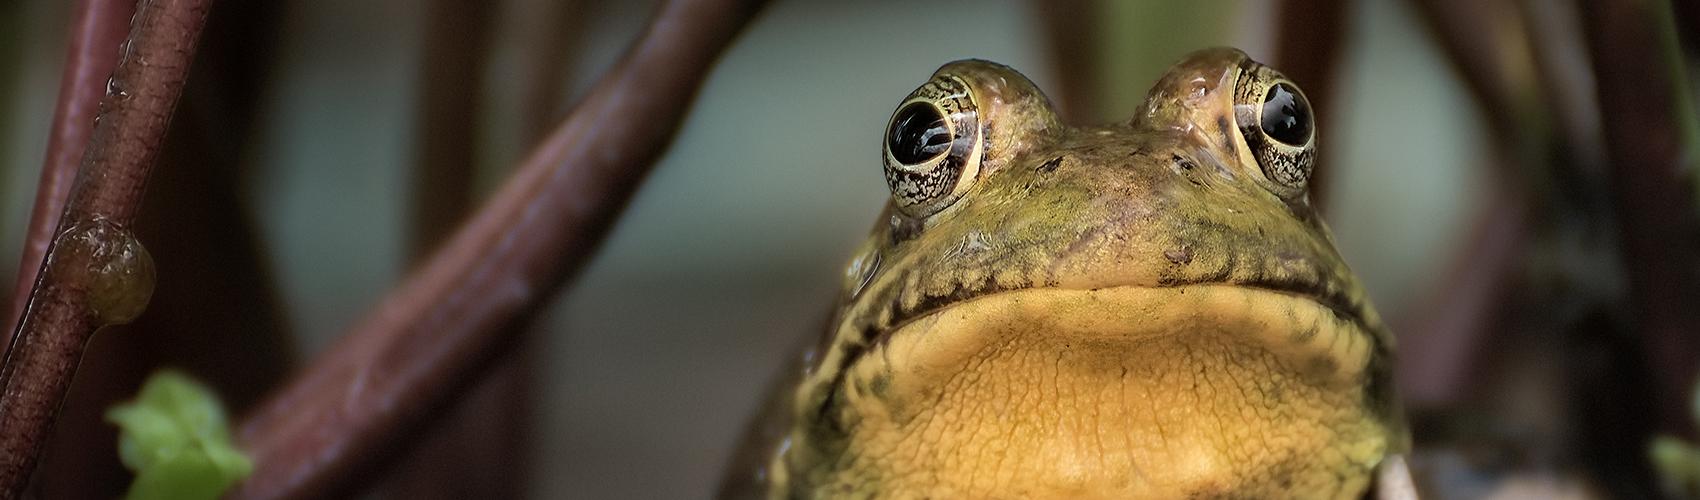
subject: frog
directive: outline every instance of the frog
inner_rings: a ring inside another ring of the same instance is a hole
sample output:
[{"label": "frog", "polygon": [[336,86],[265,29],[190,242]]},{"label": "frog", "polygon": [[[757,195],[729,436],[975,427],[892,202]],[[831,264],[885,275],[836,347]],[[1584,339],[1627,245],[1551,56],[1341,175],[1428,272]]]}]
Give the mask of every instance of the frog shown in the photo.
[{"label": "frog", "polygon": [[882,135],[882,174],[891,194],[868,237],[845,268],[839,297],[821,342],[806,355],[794,383],[774,393],[766,421],[752,429],[744,469],[723,485],[722,497],[785,498],[1361,498],[1381,470],[1410,445],[1390,376],[1395,340],[1342,256],[1306,188],[1318,160],[1314,111],[1297,83],[1234,48],[1209,48],[1190,53],[1164,72],[1130,120],[1104,125],[1064,125],[1045,93],[1015,69],[979,59],[948,62],[898,104]]}]

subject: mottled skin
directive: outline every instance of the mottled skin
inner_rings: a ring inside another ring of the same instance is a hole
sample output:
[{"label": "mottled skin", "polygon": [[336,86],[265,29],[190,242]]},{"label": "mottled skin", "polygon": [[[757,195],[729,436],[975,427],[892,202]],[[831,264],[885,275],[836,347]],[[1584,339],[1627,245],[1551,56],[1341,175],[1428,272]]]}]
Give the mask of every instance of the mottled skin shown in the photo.
[{"label": "mottled skin", "polygon": [[917,209],[894,199],[851,264],[828,337],[793,393],[781,400],[782,437],[757,479],[773,498],[1141,498],[1242,497],[1356,498],[1364,493],[1379,462],[1406,444],[1388,378],[1392,339],[1307,200],[1303,187],[1274,182],[1259,162],[1257,141],[1246,141],[1239,122],[1263,94],[1242,95],[1282,76],[1230,48],[1191,54],[1160,79],[1135,117],[1124,123],[1081,129],[1060,124],[1044,95],[1018,72],[979,60],[947,64],[934,76],[966,83],[977,106],[981,137],[977,168],[955,198]]}]

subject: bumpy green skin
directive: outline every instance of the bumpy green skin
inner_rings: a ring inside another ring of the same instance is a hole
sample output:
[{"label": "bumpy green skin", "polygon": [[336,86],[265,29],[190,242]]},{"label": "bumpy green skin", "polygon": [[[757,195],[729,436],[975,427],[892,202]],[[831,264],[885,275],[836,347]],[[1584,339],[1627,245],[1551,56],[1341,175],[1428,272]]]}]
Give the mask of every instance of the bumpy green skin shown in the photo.
[{"label": "bumpy green skin", "polygon": [[1389,379],[1392,339],[1299,186],[1272,181],[1259,158],[1280,157],[1284,172],[1309,171],[1314,145],[1273,151],[1266,136],[1247,141],[1265,87],[1284,78],[1233,49],[1210,49],[1187,56],[1154,85],[1138,114],[1126,123],[1077,129],[1060,123],[1043,93],[1013,69],[982,61],[959,61],[940,68],[933,81],[965,81],[977,106],[978,168],[942,210],[890,203],[847,271],[841,302],[820,352],[767,426],[766,463],[756,476],[735,476],[722,495],[765,495],[773,498],[1142,497],[1352,497],[1362,493],[1381,457],[1406,446]]},{"label": "bumpy green skin", "polygon": [[215,499],[236,482],[247,476],[252,470],[252,463],[232,446],[225,412],[209,389],[179,372],[163,370],[148,379],[135,402],[111,408],[106,419],[121,428],[119,449],[121,461],[138,475],[126,497],[131,500],[174,499]]}]

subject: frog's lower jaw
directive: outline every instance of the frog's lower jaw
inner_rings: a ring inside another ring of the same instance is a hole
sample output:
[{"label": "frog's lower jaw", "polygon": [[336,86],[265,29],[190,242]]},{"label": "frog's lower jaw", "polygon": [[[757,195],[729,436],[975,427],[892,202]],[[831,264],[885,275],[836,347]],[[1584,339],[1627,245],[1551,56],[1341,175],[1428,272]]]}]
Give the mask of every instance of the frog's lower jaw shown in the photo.
[{"label": "frog's lower jaw", "polygon": [[1036,289],[999,293],[950,306],[906,324],[850,367],[839,400],[821,415],[844,434],[831,442],[801,443],[785,457],[791,492],[813,496],[975,498],[1357,497],[1367,487],[1372,470],[1388,448],[1386,425],[1367,397],[1374,346],[1363,331],[1313,300],[1278,292],[1215,284],[1165,288],[1123,287],[1089,290]]}]

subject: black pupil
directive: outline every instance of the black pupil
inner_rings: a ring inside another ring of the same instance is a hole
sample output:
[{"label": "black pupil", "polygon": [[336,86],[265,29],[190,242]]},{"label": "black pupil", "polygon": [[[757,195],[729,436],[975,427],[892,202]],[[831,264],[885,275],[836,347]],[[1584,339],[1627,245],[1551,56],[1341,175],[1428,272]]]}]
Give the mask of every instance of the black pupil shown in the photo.
[{"label": "black pupil", "polygon": [[1302,146],[1308,141],[1312,127],[1310,111],[1307,102],[1293,87],[1285,83],[1279,83],[1269,89],[1265,95],[1261,118],[1261,125],[1265,134],[1283,143],[1294,146]]},{"label": "black pupil", "polygon": [[931,159],[948,150],[952,137],[944,118],[934,106],[918,102],[909,104],[899,111],[888,132],[887,146],[896,160],[903,164],[910,165],[917,164]]}]

